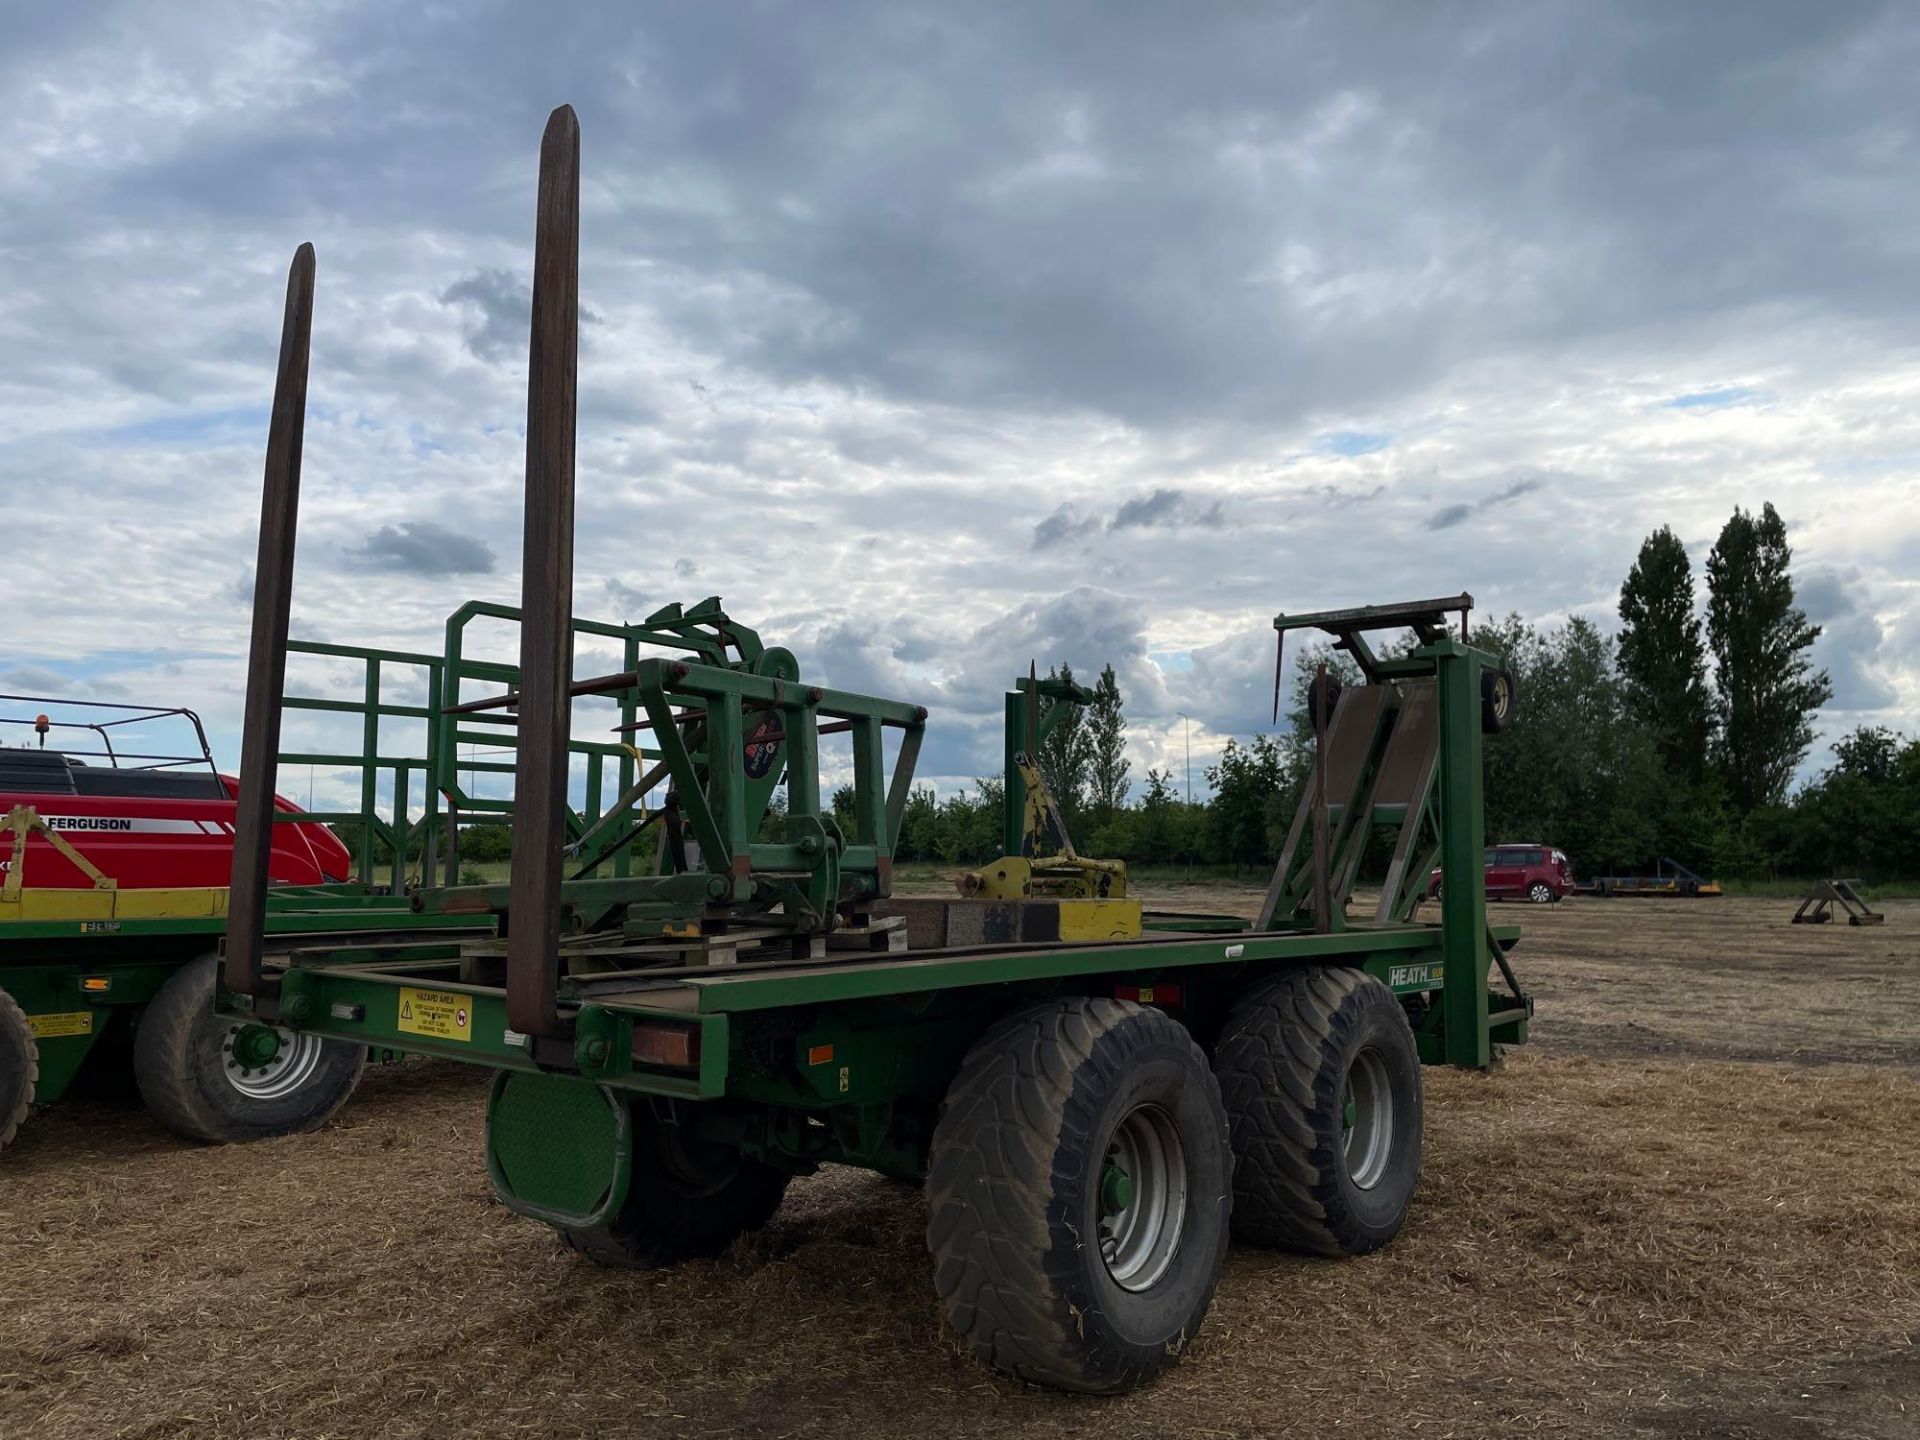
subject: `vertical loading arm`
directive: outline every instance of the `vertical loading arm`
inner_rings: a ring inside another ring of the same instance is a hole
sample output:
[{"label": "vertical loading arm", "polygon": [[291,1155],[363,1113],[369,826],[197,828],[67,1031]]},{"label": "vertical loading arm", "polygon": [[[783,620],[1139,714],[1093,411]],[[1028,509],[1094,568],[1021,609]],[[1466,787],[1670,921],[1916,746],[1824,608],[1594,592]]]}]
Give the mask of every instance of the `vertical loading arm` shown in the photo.
[{"label": "vertical loading arm", "polygon": [[316,255],[310,242],[298,247],[290,267],[265,464],[243,729],[224,971],[226,988],[255,998],[256,1012],[266,1019],[277,1018],[278,995],[262,992],[262,954],[273,819],[275,767],[279,748],[307,390]]},{"label": "vertical loading arm", "polygon": [[574,111],[564,104],[551,113],[541,144],[529,358],[515,798],[511,859],[507,976],[508,1025],[526,1035],[559,1040],[566,1030],[556,1004],[570,734],[578,289],[579,131]]}]

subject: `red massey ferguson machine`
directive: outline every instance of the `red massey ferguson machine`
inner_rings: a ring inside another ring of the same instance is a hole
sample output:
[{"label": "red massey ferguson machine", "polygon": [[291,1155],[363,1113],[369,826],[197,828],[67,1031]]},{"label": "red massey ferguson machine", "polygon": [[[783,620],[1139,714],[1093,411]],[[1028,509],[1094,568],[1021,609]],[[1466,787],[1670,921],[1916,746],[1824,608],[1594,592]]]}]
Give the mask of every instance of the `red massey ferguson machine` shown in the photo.
[{"label": "red massey ferguson machine", "polygon": [[[23,828],[59,839],[31,852],[34,890],[94,890],[102,874],[123,890],[177,890],[225,887],[230,881],[237,779],[217,770],[199,718],[192,710],[0,695],[0,814],[5,815],[2,846],[21,847]],[[277,884],[314,885],[344,882],[353,874],[349,849],[323,823],[275,825],[269,874]],[[185,746],[149,751],[153,734],[170,730],[192,738]],[[22,728],[37,734],[37,747],[10,748]],[[276,794],[274,804],[281,813],[296,813],[300,807]],[[13,873],[12,854],[2,864]]]},{"label": "red massey ferguson machine", "polygon": [[[214,764],[199,717],[185,709],[0,695],[0,1150],[8,1145],[31,1110],[58,1100],[83,1075],[119,1090],[129,1072],[149,1110],[182,1136],[209,1141],[243,1140],[310,1128],[328,1118],[350,1094],[368,1056],[366,1047],[221,1019],[213,1013],[216,949],[227,915],[239,782]],[[379,883],[319,817],[273,824],[269,843],[270,929],[283,933],[368,932],[416,925],[401,887]],[[299,806],[276,794],[275,813],[300,816]]]}]

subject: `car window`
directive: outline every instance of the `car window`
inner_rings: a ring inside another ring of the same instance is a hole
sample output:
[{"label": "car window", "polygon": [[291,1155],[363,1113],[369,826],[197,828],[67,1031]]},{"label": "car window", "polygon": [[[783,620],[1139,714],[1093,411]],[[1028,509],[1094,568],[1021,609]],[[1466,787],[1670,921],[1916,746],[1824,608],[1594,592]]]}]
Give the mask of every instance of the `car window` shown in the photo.
[{"label": "car window", "polygon": [[1483,863],[1485,867],[1492,867],[1497,863],[1497,859],[1499,852],[1495,850],[1487,850],[1485,854]]},{"label": "car window", "polygon": [[1527,852],[1523,863],[1530,865],[1539,865],[1545,862],[1545,852],[1535,849]]}]

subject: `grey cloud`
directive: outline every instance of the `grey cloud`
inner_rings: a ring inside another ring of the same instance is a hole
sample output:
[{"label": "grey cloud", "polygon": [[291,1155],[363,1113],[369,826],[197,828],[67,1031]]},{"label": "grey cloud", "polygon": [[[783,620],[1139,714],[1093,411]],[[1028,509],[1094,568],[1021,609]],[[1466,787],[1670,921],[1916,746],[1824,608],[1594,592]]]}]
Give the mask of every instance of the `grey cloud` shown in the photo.
[{"label": "grey cloud", "polygon": [[[498,268],[481,268],[448,286],[438,297],[442,304],[461,307],[469,316],[464,338],[468,349],[477,358],[489,363],[524,356],[529,338],[531,310],[530,282],[513,272]],[[599,322],[599,316],[584,304],[580,307],[581,343],[585,346],[587,328]],[[582,409],[587,408],[584,395]]]},{"label": "grey cloud", "polygon": [[1182,490],[1170,488],[1158,488],[1148,495],[1125,501],[1116,512],[1108,528],[1116,530],[1132,527],[1163,528],[1186,526],[1217,528],[1223,523],[1223,507],[1220,501],[1201,502]]},{"label": "grey cloud", "polygon": [[492,573],[496,563],[494,553],[484,542],[431,521],[407,521],[395,526],[383,526],[345,556],[350,567],[365,571],[400,571],[423,576],[443,576]]},{"label": "grey cloud", "polygon": [[1534,476],[1518,479],[1489,496],[1483,503],[1483,507],[1491,507],[1542,489],[1547,482],[1543,477]]},{"label": "grey cloud", "polygon": [[1539,490],[1547,483],[1543,476],[1528,476],[1520,478],[1474,502],[1457,502],[1443,507],[1434,514],[1430,522],[1430,528],[1437,529],[1451,528],[1480,513],[1495,509],[1504,504]]},{"label": "grey cloud", "polygon": [[46,666],[25,664],[0,674],[0,687],[13,692],[60,698],[118,698],[131,694],[126,684],[102,675],[71,676]]},{"label": "grey cloud", "polygon": [[474,318],[466,330],[466,345],[477,358],[489,362],[524,352],[528,338],[531,309],[530,284],[507,270],[490,268],[478,270],[449,286],[440,296],[442,303],[467,308]]},{"label": "grey cloud", "polygon": [[1049,549],[1083,537],[1099,529],[1100,523],[1097,518],[1084,514],[1074,502],[1064,502],[1034,527],[1032,548],[1036,550]]},{"label": "grey cloud", "polygon": [[1895,704],[1899,695],[1889,680],[1889,656],[1884,653],[1886,637],[1881,624],[1861,598],[1862,576],[1856,568],[1808,567],[1796,580],[1796,599],[1809,619],[1823,628],[1813,650],[1814,661],[1827,669],[1835,690],[1831,706],[1840,711],[1878,711]]},{"label": "grey cloud", "polygon": [[[1914,25],[1904,6],[1767,6],[1730,31],[1714,13],[1645,2],[1595,22],[1567,4],[1491,6],[1469,27],[1449,13],[1146,7],[1120,16],[1088,2],[967,16],[930,4],[815,11],[788,25],[737,7],[577,7],[562,36],[538,11],[499,11],[480,24],[435,10],[365,7],[290,19],[276,101],[240,122],[215,105],[130,163],[98,150],[40,160],[24,172],[47,193],[111,182],[137,212],[185,221],[236,220],[281,235],[316,213],[444,226],[522,243],[528,198],[498,181],[503,165],[522,173],[545,103],[564,93],[582,112],[602,199],[589,207],[589,245],[649,262],[632,280],[660,315],[703,348],[789,381],[825,376],[944,403],[1088,408],[1154,426],[1205,415],[1262,416],[1268,423],[1406,394],[1475,354],[1546,347],[1785,297],[1900,334],[1913,315],[1906,246],[1916,218],[1893,134],[1914,123]],[[477,314],[467,342],[487,359],[524,340],[525,288],[514,272],[483,264],[441,292]],[[219,54],[221,20],[148,25],[129,38],[162,75]],[[87,221],[81,206],[6,204],[0,240],[53,242]],[[52,29],[0,71],[23,90],[95,37]],[[1728,103],[1757,76],[1772,78],[1765,107]],[[1842,212],[1835,195],[1881,195]]]},{"label": "grey cloud", "polygon": [[608,577],[603,581],[602,588],[607,601],[622,621],[637,621],[659,607],[642,592],[613,577]]},{"label": "grey cloud", "polygon": [[57,693],[71,687],[67,677],[47,667],[34,665],[16,667],[0,675],[0,684],[12,691],[43,695]]}]

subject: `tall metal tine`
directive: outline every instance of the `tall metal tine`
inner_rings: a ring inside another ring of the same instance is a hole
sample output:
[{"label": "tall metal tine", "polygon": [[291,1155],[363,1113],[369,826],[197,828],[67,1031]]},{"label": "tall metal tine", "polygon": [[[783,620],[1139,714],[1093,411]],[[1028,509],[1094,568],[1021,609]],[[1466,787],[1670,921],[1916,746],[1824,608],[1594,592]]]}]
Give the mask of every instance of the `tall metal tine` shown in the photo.
[{"label": "tall metal tine", "polygon": [[259,998],[262,1018],[277,1017],[277,995],[262,995],[261,968],[274,806],[274,781],[279,748],[302,455],[315,272],[315,251],[305,242],[296,251],[289,270],[276,382],[265,461],[261,521],[258,545],[224,967],[227,989]]},{"label": "tall metal tine", "polygon": [[507,969],[508,1025],[530,1036],[557,1038],[565,1033],[556,1003],[570,723],[578,282],[579,131],[572,107],[560,106],[549,117],[541,147],[529,361],[519,695]]}]

